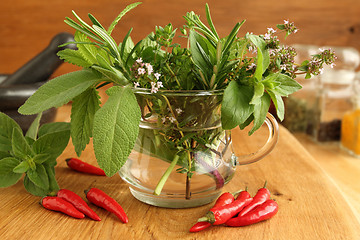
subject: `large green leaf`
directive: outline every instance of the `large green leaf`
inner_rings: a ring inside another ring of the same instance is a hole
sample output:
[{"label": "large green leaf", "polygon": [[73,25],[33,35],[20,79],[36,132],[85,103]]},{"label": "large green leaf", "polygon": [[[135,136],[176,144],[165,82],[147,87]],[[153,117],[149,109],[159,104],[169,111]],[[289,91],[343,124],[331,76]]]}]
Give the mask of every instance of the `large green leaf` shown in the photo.
[{"label": "large green leaf", "polygon": [[79,70],[81,71],[72,72],[58,77],[51,80],[42,86],[19,108],[19,112],[25,115],[38,113],[48,109],[52,107],[58,107],[63,105],[67,103],[74,98],[83,92],[91,86],[102,80],[99,74],[89,70]]},{"label": "large green leaf", "polygon": [[100,108],[100,104],[98,92],[95,88],[90,88],[84,92],[74,99],[72,104],[71,115],[71,136],[74,147],[77,154],[79,156],[89,142],[92,135],[93,120],[96,111]]},{"label": "large green leaf", "polygon": [[13,129],[18,129],[20,132],[21,130],[21,129],[19,125],[11,118],[5,114],[1,112],[0,113],[0,151],[5,152],[7,152],[12,150],[12,135]]},{"label": "large green leaf", "polygon": [[49,189],[49,181],[46,170],[43,165],[39,164],[36,164],[36,169],[32,169],[30,168],[26,173],[27,177],[38,187],[45,190]]},{"label": "large green leaf", "polygon": [[284,74],[278,73],[274,73],[276,74],[271,74],[264,79],[264,82],[270,82],[272,87],[271,91],[276,94],[282,96],[287,96],[301,89],[302,88],[300,84],[289,76]]},{"label": "large green leaf", "polygon": [[111,176],[115,174],[122,166],[126,161],[133,147],[139,131],[139,124],[141,113],[134,94],[130,88],[116,86],[106,90],[109,97],[103,107],[96,112],[94,120],[93,132],[94,150],[99,166],[105,171],[106,175]]},{"label": "large green leaf", "polygon": [[225,129],[232,129],[237,126],[245,122],[254,111],[254,106],[250,104],[250,102],[254,94],[253,87],[244,85],[241,85],[234,81],[231,81],[227,88],[225,89],[222,103],[221,112],[221,117],[222,127]]},{"label": "large green leaf", "polygon": [[66,131],[70,131],[70,123],[66,122],[53,122],[51,123],[47,123],[42,125],[39,129],[38,133],[38,137],[44,136],[44,135],[57,132]]}]

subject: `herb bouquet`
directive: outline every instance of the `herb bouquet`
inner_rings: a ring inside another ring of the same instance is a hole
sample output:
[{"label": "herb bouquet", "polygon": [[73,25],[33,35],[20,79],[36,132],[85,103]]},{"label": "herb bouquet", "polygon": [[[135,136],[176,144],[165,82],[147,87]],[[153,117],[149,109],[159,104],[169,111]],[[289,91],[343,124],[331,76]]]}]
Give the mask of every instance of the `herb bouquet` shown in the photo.
[{"label": "herb bouquet", "polygon": [[[72,101],[70,133],[75,150],[79,156],[93,136],[94,150],[99,165],[109,177],[121,170],[123,179],[133,185],[134,189],[143,184],[142,188],[160,195],[170,175],[183,176],[171,181],[177,182],[186,179],[185,195],[188,200],[192,195],[191,189],[197,189],[199,182],[207,182],[208,189],[218,189],[232,177],[234,155],[229,151],[231,140],[228,131],[238,126],[242,129],[252,123],[251,134],[264,124],[271,100],[275,105],[278,118],[282,120],[284,116],[284,106],[282,98],[302,88],[294,79],[297,74],[304,73],[309,77],[320,72],[323,64],[331,64],[334,60],[334,52],[326,50],[297,66],[293,60],[296,54],[293,48],[280,45],[277,34],[282,32],[287,36],[298,31],[292,22],[286,21],[282,24],[277,25],[277,31],[270,27],[264,35],[248,33],[239,37],[239,30],[245,21],[236,24],[228,36],[220,38],[211,19],[209,8],[206,4],[206,13],[207,25],[192,11],[184,16],[185,24],[180,30],[183,37],[187,38],[187,46],[183,47],[173,41],[177,31],[171,24],[162,27],[158,27],[141,41],[134,43],[131,38],[131,28],[125,35],[121,43],[117,44],[111,35],[116,25],[126,13],[141,3],[134,3],[125,8],[106,30],[94,16],[89,13],[90,25],[73,12],[77,22],[67,17],[65,22],[77,31],[74,35],[78,50],[66,49],[57,54],[65,61],[84,68],[53,79],[44,85],[20,107],[19,112],[23,114],[36,114],[52,107],[58,107]],[[140,164],[139,155],[147,155],[147,165],[153,164],[160,177],[147,173],[129,177],[132,168]],[[109,97],[101,108],[97,89],[110,84],[106,92]],[[227,159],[225,170],[218,170],[222,157]],[[196,179],[197,174],[215,180],[215,185],[202,178]],[[151,180],[156,182],[155,187],[149,187]],[[165,163],[166,167],[156,168]]]}]

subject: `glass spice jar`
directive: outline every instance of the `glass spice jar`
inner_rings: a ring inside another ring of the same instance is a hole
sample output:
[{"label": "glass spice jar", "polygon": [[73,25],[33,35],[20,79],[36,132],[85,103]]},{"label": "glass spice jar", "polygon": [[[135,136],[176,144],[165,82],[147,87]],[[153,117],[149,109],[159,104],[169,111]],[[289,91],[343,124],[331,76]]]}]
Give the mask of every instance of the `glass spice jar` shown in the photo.
[{"label": "glass spice jar", "polygon": [[335,52],[337,59],[333,68],[327,67],[329,66],[324,67],[323,74],[319,75],[320,77],[318,92],[316,95],[316,101],[314,111],[314,120],[311,134],[315,141],[320,142],[340,141],[341,135],[341,122],[344,114],[352,109],[352,86],[355,75],[355,69],[359,66],[360,58],[358,51],[356,49],[348,47],[331,47]]},{"label": "glass spice jar", "polygon": [[354,156],[360,158],[360,72],[358,72],[355,77],[353,85],[353,94],[352,98],[353,106],[353,110],[346,113],[343,117],[341,127],[341,147]]}]

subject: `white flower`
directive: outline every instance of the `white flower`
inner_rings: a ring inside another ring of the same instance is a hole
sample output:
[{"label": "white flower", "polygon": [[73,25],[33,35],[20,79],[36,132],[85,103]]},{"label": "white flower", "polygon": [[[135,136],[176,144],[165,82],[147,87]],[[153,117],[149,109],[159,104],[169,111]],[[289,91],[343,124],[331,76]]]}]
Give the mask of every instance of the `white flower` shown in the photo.
[{"label": "white flower", "polygon": [[154,73],[154,76],[158,81],[161,75],[160,73]]},{"label": "white flower", "polygon": [[162,123],[165,123],[166,122],[166,118],[165,115],[162,119]]},{"label": "white flower", "polygon": [[284,20],[284,24],[286,25],[290,23],[289,22],[288,20]]},{"label": "white flower", "polygon": [[147,69],[148,75],[149,75],[153,72],[153,68],[151,64],[147,63],[146,62],[145,66]]},{"label": "white flower", "polygon": [[159,88],[163,87],[163,83],[160,81],[157,82],[157,87]]},{"label": "white flower", "polygon": [[248,69],[252,69],[256,67],[256,64],[255,63],[251,63],[248,67]]},{"label": "white flower", "polygon": [[151,87],[152,85],[151,89],[151,93],[155,93],[159,90],[156,83],[155,82],[151,82]]},{"label": "white flower", "polygon": [[276,32],[277,31],[272,28],[267,28],[269,34],[272,34]]},{"label": "white flower", "polygon": [[284,64],[280,65],[280,67],[281,70],[286,70],[287,68],[288,67]]},{"label": "white flower", "polygon": [[324,70],[323,68],[320,68],[319,71],[320,74],[323,74]]},{"label": "white flower", "polygon": [[322,48],[319,48],[320,53],[321,52],[324,52],[326,50]]},{"label": "white flower", "polygon": [[335,63],[331,63],[330,67],[333,68],[337,65]]},{"label": "white flower", "polygon": [[138,63],[142,63],[143,62],[142,58],[139,58],[135,61]]},{"label": "white flower", "polygon": [[173,123],[176,121],[176,118],[172,117],[169,117],[170,122]]},{"label": "white flower", "polygon": [[141,75],[145,74],[146,72],[147,71],[143,68],[138,68],[138,74]]},{"label": "white flower", "polygon": [[271,36],[271,34],[270,33],[266,33],[264,36],[265,41],[266,40],[270,40]]},{"label": "white flower", "polygon": [[134,82],[134,87],[136,88],[140,86],[140,83],[138,82]]},{"label": "white flower", "polygon": [[184,111],[180,108],[176,108],[175,110],[177,114],[180,114]]}]

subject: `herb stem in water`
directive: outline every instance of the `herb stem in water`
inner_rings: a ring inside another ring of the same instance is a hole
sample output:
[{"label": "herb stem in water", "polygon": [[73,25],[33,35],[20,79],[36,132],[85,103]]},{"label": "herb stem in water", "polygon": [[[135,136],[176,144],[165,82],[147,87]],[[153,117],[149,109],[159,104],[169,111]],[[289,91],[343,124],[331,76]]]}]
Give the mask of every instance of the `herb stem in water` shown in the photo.
[{"label": "herb stem in water", "polygon": [[169,176],[176,165],[179,158],[179,155],[176,154],[170,165],[165,172],[158,183],[154,191],[154,195],[160,195],[161,192]]}]

